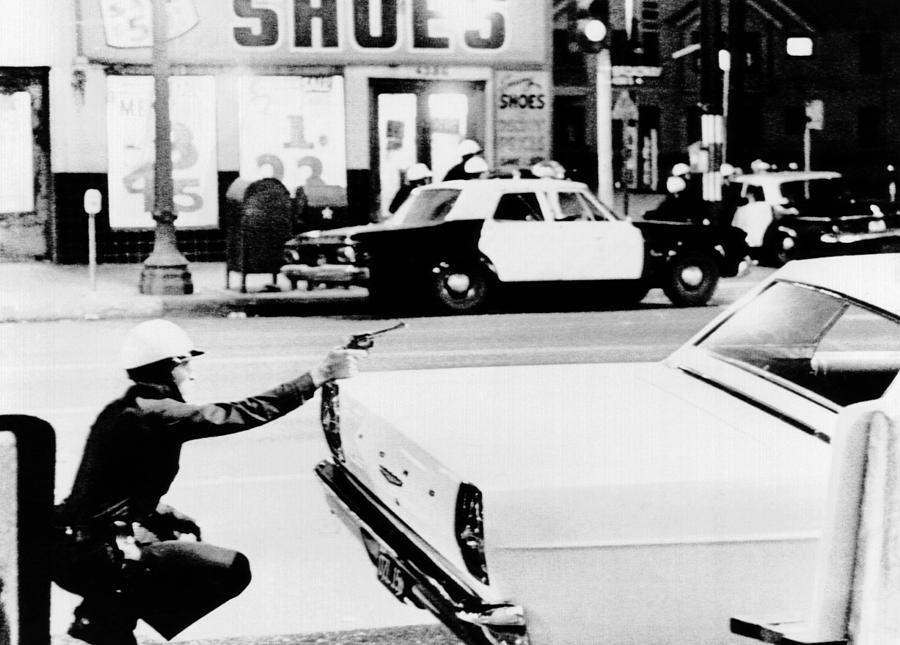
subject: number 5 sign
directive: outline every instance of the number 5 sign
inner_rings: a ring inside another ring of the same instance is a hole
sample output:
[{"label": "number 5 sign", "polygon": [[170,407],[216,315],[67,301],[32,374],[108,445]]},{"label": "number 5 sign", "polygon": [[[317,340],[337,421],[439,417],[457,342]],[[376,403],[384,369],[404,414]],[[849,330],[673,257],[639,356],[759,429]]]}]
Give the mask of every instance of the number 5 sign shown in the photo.
[{"label": "number 5 sign", "polygon": [[[109,47],[124,48],[152,47],[152,0],[101,0],[101,6],[106,42]],[[165,4],[167,22],[167,39],[172,39],[185,33],[199,23],[199,17],[193,0],[168,0]]]},{"label": "number 5 sign", "polygon": [[[151,228],[155,226],[152,216],[154,205],[154,143],[153,78],[145,76],[109,76],[107,103],[109,168],[108,180],[110,228]],[[175,223],[178,228],[205,228],[218,226],[218,217],[215,100],[215,80],[209,76],[170,77],[171,133],[174,201],[177,218]]]}]

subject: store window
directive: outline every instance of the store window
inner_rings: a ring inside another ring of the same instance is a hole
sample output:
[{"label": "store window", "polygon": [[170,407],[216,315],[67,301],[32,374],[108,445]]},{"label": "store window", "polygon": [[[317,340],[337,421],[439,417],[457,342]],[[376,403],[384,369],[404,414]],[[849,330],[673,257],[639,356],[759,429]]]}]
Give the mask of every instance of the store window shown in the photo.
[{"label": "store window", "polygon": [[[110,227],[114,229],[147,229],[156,227],[152,215],[154,208],[155,127],[153,78],[149,76],[110,76],[108,81],[107,120],[109,166],[108,183]],[[218,188],[217,179],[215,79],[211,76],[178,76],[170,78],[170,112],[172,151],[174,205],[177,216],[175,225],[180,228],[213,228],[218,226]]]},{"label": "store window", "polygon": [[338,76],[249,76],[241,78],[239,105],[240,176],[249,181],[267,177],[279,179],[293,196],[298,187],[303,187],[311,205],[344,206],[346,201],[346,176],[344,98],[343,78]]}]

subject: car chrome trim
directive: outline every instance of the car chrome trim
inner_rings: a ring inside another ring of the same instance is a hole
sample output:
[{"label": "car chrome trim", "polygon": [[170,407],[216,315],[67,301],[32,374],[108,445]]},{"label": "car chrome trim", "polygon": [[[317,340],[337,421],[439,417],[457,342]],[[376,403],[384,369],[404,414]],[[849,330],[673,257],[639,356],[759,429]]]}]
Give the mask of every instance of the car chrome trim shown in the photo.
[{"label": "car chrome trim", "polygon": [[472,645],[529,645],[523,607],[505,602],[492,602],[482,597],[455,569],[450,563],[370,492],[345,468],[328,461],[322,461],[314,469],[325,489],[360,531],[399,556],[397,563],[413,583],[410,594],[415,602],[429,610],[463,641]]},{"label": "car chrome trim", "polygon": [[825,233],[820,236],[820,241],[827,244],[845,244],[891,238],[900,238],[900,232],[896,229],[890,229],[886,231],[861,233]]},{"label": "car chrome trim", "polygon": [[831,438],[826,434],[818,431],[806,424],[755,398],[747,395],[735,389],[708,377],[700,372],[679,364],[677,369],[744,402],[760,409],[780,420],[801,430],[829,444]]},{"label": "car chrome trim", "polygon": [[329,264],[323,264],[314,266],[303,264],[286,264],[280,268],[281,273],[292,277],[320,282],[335,282],[361,284],[369,279],[369,269],[364,267],[357,267],[353,265]]}]

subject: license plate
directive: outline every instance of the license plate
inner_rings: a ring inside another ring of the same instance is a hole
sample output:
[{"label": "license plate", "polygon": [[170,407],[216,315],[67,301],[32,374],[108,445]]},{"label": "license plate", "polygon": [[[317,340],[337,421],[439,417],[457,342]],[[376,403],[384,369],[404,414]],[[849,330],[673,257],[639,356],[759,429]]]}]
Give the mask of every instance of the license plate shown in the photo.
[{"label": "license plate", "polygon": [[403,599],[408,585],[405,575],[394,558],[384,552],[380,552],[377,559],[377,572],[378,580],[383,584],[399,599]]}]

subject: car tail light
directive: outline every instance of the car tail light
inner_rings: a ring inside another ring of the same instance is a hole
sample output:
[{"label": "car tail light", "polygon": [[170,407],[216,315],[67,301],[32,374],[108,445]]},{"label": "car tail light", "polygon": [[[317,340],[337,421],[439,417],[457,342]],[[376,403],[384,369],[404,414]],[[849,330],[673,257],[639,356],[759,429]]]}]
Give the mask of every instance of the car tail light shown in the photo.
[{"label": "car tail light", "polygon": [[340,432],[340,408],[339,389],[338,385],[332,382],[324,383],[321,389],[321,401],[320,416],[322,428],[328,445],[335,460],[341,462],[345,461]]},{"label": "car tail light", "polygon": [[296,249],[292,248],[287,248],[284,252],[284,259],[286,263],[291,264],[300,263],[300,254]]},{"label": "car tail light", "polygon": [[465,565],[470,573],[485,584],[489,583],[484,547],[483,505],[481,491],[474,485],[467,483],[462,483],[459,488],[456,507],[456,519],[455,523],[456,537]]}]

